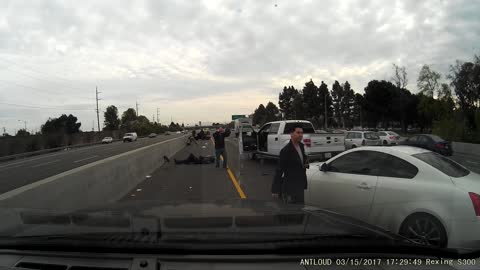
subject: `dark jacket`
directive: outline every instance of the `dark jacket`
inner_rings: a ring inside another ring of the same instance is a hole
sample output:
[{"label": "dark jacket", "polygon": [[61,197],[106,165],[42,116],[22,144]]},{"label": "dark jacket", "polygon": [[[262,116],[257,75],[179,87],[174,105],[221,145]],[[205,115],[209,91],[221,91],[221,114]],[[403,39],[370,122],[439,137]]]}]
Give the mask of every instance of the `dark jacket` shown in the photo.
[{"label": "dark jacket", "polygon": [[[285,190],[284,191],[288,194],[293,194],[300,189],[302,190],[307,189],[307,182],[306,171],[305,167],[302,163],[298,153],[291,141],[280,151],[278,166],[273,180],[271,191],[274,193],[278,194],[282,192],[282,183],[285,182],[284,185]],[[307,163],[307,157],[305,154],[304,144],[299,143],[301,151],[303,155],[304,163]]]},{"label": "dark jacket", "polygon": [[225,147],[225,137],[229,137],[230,135],[230,130],[228,129],[223,133],[221,133],[217,131],[213,134],[213,136],[215,144],[215,149],[224,149]]}]

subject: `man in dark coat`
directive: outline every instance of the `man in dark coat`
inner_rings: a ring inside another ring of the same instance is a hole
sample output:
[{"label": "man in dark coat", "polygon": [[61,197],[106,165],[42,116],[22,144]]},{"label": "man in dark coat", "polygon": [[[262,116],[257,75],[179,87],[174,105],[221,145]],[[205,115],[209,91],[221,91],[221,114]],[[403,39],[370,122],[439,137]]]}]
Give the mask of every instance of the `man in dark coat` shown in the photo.
[{"label": "man in dark coat", "polygon": [[280,153],[278,165],[272,185],[271,191],[274,198],[278,198],[281,194],[285,196],[288,203],[300,204],[304,204],[304,190],[307,189],[307,183],[306,170],[308,167],[308,162],[303,143],[301,142],[303,138],[303,130],[301,125],[294,125],[290,131],[291,138],[289,143],[282,149]]}]

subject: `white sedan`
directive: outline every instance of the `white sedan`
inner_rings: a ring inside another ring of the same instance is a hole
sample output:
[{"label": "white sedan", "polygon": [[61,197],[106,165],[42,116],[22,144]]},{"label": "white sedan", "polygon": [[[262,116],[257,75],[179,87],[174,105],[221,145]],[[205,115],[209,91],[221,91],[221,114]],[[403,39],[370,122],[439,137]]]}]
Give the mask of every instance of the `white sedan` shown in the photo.
[{"label": "white sedan", "polygon": [[407,237],[418,243],[439,247],[446,247],[462,250],[480,249],[480,175],[472,172],[448,158],[424,149],[406,146],[386,147],[363,147],[346,151],[323,163],[312,164],[307,172],[308,188],[305,192],[305,204],[326,209],[359,219]]},{"label": "white sedan", "polygon": [[376,133],[379,136],[381,141],[383,145],[394,145],[399,143],[401,136],[396,133],[392,131],[381,131]]},{"label": "white sedan", "polygon": [[113,138],[111,137],[106,137],[102,139],[102,144],[108,144],[113,142]]}]

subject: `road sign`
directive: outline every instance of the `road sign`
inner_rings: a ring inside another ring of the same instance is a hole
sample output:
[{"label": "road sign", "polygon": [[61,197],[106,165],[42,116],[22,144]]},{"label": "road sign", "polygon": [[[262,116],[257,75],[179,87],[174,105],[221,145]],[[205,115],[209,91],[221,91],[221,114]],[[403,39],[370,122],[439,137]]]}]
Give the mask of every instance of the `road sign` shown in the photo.
[{"label": "road sign", "polygon": [[232,121],[238,119],[242,118],[246,118],[246,116],[244,115],[232,115]]}]

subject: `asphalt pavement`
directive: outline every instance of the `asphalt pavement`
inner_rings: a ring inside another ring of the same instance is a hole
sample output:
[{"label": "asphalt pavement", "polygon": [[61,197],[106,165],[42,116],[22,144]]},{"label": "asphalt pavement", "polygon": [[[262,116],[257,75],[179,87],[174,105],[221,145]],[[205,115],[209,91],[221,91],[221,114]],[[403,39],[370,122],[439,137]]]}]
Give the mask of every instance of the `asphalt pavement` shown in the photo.
[{"label": "asphalt pavement", "polygon": [[12,161],[0,163],[0,194],[43,179],[87,164],[93,162],[113,156],[152,144],[180,136],[185,134],[173,134],[171,135],[160,135],[154,138],[140,138],[134,142],[116,142],[109,144],[96,145],[88,147],[74,149],[53,153]]}]

